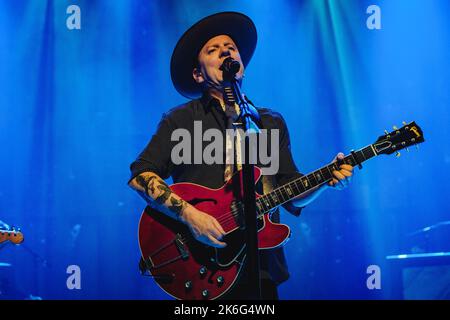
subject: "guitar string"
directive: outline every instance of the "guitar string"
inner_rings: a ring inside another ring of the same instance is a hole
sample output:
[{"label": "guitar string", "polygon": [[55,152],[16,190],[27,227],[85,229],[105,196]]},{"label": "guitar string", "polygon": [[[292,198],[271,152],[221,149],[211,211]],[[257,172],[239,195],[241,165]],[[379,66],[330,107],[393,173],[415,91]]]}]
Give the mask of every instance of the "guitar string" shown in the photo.
[{"label": "guitar string", "polygon": [[[231,210],[233,211],[226,212],[216,218],[218,222],[222,225],[223,223],[227,223],[230,220],[234,220],[234,216],[235,218],[236,216],[234,213],[238,212],[235,210]],[[266,197],[270,194],[275,194],[278,200],[279,196],[276,194],[277,190],[281,190],[281,189],[286,186],[281,186],[264,195],[258,199],[262,199],[265,195]],[[286,184],[287,185],[301,181],[302,176]],[[328,182],[333,179],[329,178],[331,179],[326,179],[316,185],[318,186],[322,185]],[[263,213],[257,214],[257,218],[258,218],[271,210],[270,208],[269,210],[261,212]],[[265,201],[269,203],[269,208],[271,205],[270,201]],[[275,206],[272,207],[274,207],[280,205],[275,202]],[[242,205],[242,202],[238,202],[239,205]],[[227,214],[232,213],[232,216]],[[284,200],[283,196],[280,197]],[[322,169],[324,168],[317,170],[318,171]],[[238,211],[240,210],[239,208]]]},{"label": "guitar string", "polygon": [[[233,211],[229,212],[227,212],[217,217],[216,219],[221,223],[233,218],[233,217],[228,215],[228,213],[233,213]],[[282,187],[277,188],[266,194],[257,199],[257,200],[261,199],[266,196],[273,193],[278,198],[276,199],[282,198],[280,199],[284,200],[284,197],[281,192],[281,197],[276,194],[277,190],[281,190],[284,186],[280,186]],[[286,201],[277,204],[276,201],[274,206],[270,203],[270,199],[265,202],[269,204],[265,206],[269,207],[272,206],[272,208],[268,210],[263,209],[265,210],[261,214],[257,215],[257,219],[258,218],[262,215],[268,212],[273,208],[280,205]],[[316,186],[320,186],[332,180],[331,177],[330,179],[326,179],[316,185]],[[300,181],[301,177],[288,183],[289,186],[292,182],[296,182],[298,180]],[[296,196],[292,197],[288,196],[288,198],[292,199]],[[306,190],[297,195],[297,196],[306,191]],[[238,202],[239,205],[242,205],[242,203]],[[223,216],[224,220],[220,221]]]},{"label": "guitar string", "polygon": [[[184,257],[183,256],[182,254],[175,257],[165,261],[163,261],[158,265],[155,266],[151,269],[155,269],[160,268],[166,265],[174,262]],[[157,254],[158,253],[163,249],[168,246],[172,244],[177,240],[175,239],[165,244],[156,250],[155,249],[154,253],[149,255],[150,258]],[[187,244],[190,242],[189,238],[185,238],[183,237],[179,239],[181,240],[183,244]],[[232,211],[228,213],[234,212],[236,213],[238,213],[233,215],[235,216],[240,213],[237,212],[239,211]],[[258,218],[259,218],[263,215],[259,215]],[[198,240],[194,238],[194,240],[198,241]]]},{"label": "guitar string", "polygon": [[[232,215],[231,215],[224,220],[225,222],[222,221],[223,226],[229,226],[234,220],[233,216],[234,217],[235,217],[240,214],[240,210],[233,210],[229,212],[226,213],[232,213]],[[177,260],[183,257],[183,255],[179,255],[179,256],[173,258],[167,261],[162,262],[158,265],[152,268],[156,269],[157,267],[161,267],[169,263],[175,262]],[[163,245],[159,248],[149,255],[150,258],[157,254],[164,248],[174,243],[176,241],[175,239],[171,241],[170,242]],[[189,238],[185,238],[183,237],[179,239],[184,243],[182,244],[187,244],[190,242]],[[264,215],[264,213],[262,214],[257,215],[257,219]],[[224,216],[225,214],[221,215]],[[227,225],[223,224],[226,223]],[[194,239],[197,241],[199,240]]]},{"label": "guitar string", "polygon": [[[226,228],[234,221],[234,216],[235,218],[239,214],[239,210],[232,210],[221,215],[221,217],[228,216],[224,218],[226,219],[220,219],[221,225]],[[173,240],[164,244],[158,248],[151,254],[150,253],[149,257],[152,257],[160,252],[162,249],[175,242],[177,240]],[[189,243],[189,238],[188,238],[183,237],[179,239],[185,244]],[[256,216],[259,218],[261,215]],[[232,213],[229,216],[228,213]]]},{"label": "guitar string", "polygon": [[[224,213],[216,218],[219,223],[221,224],[222,228],[227,228],[233,226],[233,223],[236,223],[235,219],[242,211],[242,206],[241,208],[235,209],[232,210]],[[163,244],[163,245],[153,252],[149,257],[151,257],[155,255],[161,251],[162,249],[175,242],[175,239],[167,243]],[[265,214],[269,212],[271,210],[265,210],[261,212],[258,212],[256,218],[260,218]],[[189,238],[188,238],[183,237],[179,239],[185,244],[189,243]],[[240,207],[243,204],[240,202],[237,203]],[[279,188],[276,189],[272,191],[275,191]],[[269,201],[269,205],[271,205],[270,203]],[[258,198],[261,199],[262,197]],[[239,224],[236,225],[239,226]]]},{"label": "guitar string", "polygon": [[[238,208],[237,210],[233,210],[222,215],[220,216],[225,218],[223,219],[218,220],[222,227],[223,228],[231,227],[233,222],[236,222],[235,219],[241,212]],[[187,243],[188,239],[184,238],[179,239],[181,240],[185,243]],[[258,218],[262,215],[257,215],[257,219]],[[229,216],[228,213],[231,213]],[[225,216],[226,214],[226,218]]]},{"label": "guitar string", "polygon": [[[241,208],[237,209],[235,209],[228,212],[226,212],[221,215],[217,217],[217,221],[221,224],[222,228],[226,228],[232,226],[233,226],[233,222],[236,222],[235,219],[241,212]],[[172,240],[172,241],[163,245],[152,253],[152,254],[148,256],[151,257],[155,255],[160,252],[161,249],[175,242],[175,240]],[[183,237],[179,239],[185,244],[187,244],[190,242],[188,238]],[[271,210],[266,210],[268,211],[264,211],[261,213],[257,213],[257,218],[259,218]],[[238,202],[239,205],[242,205],[242,202]],[[327,180],[322,183],[324,183],[328,182],[328,180]],[[272,191],[275,191],[279,189],[279,188],[276,189]],[[261,199],[262,197],[258,198]],[[197,241],[199,240],[194,239]],[[236,225],[239,226],[239,224]],[[269,204],[270,206],[270,201]],[[230,215],[228,214],[231,213]]]},{"label": "guitar string", "polygon": [[[241,209],[236,209],[238,210],[233,210],[225,213],[220,216],[217,217],[217,221],[223,226],[221,227],[226,227],[226,226],[231,224],[229,223],[235,222],[235,218],[241,211]],[[183,257],[184,256],[180,255],[168,261],[163,262],[156,267],[160,267],[167,264],[175,261]],[[165,244],[152,254],[148,256],[151,257],[156,254],[163,248],[175,242],[177,240],[172,240],[172,241],[166,244]],[[189,239],[183,237],[179,239],[185,244],[189,243]],[[259,218],[265,214],[267,213],[263,211],[262,213],[257,213],[257,218]],[[301,178],[297,178],[289,183],[300,181]],[[273,191],[273,192],[277,192],[275,191],[282,188],[281,187],[274,190]],[[329,181],[328,179],[322,183],[321,184],[328,182]],[[231,213],[231,215],[227,214]],[[270,210],[266,211],[269,212]],[[327,169],[329,169],[328,166]]]}]

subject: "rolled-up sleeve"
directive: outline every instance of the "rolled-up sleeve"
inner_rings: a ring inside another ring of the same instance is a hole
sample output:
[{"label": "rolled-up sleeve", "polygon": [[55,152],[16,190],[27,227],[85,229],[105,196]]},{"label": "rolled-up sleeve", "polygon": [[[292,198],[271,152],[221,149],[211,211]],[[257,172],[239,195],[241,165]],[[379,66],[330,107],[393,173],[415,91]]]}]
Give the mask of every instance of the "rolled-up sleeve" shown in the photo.
[{"label": "rolled-up sleeve", "polygon": [[170,175],[173,168],[173,164],[171,160],[171,152],[172,148],[171,141],[171,135],[174,129],[174,126],[170,118],[167,114],[164,114],[158,125],[157,130],[143,151],[139,155],[137,158],[130,166],[131,175],[129,181],[144,172],[154,172],[162,178],[167,179]]}]

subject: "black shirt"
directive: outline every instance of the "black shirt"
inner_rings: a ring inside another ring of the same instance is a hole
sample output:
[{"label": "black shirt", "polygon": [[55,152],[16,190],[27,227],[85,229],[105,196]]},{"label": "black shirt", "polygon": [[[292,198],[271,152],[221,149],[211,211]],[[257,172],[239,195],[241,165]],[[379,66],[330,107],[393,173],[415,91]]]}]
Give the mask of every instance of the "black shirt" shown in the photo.
[{"label": "black shirt", "polygon": [[[201,121],[202,133],[209,129],[218,129],[225,133],[227,121],[226,116],[220,105],[219,101],[208,96],[204,96],[200,99],[196,99],[172,109],[163,115],[155,133],[146,147],[130,166],[131,172],[130,180],[144,172],[153,172],[165,179],[172,177],[174,183],[187,182],[199,184],[209,188],[220,188],[224,183],[225,164],[207,164],[202,161],[198,164],[194,164],[194,154],[191,152],[191,163],[173,164],[171,157],[172,149],[179,141],[171,141],[172,132],[176,129],[184,129],[191,134],[191,150],[195,150],[193,144],[202,141],[202,153],[205,146],[212,143],[194,135],[194,121]],[[302,175],[298,170],[292,158],[289,135],[285,122],[280,114],[266,108],[257,108],[260,117],[262,128],[267,130],[269,138],[271,129],[279,129],[279,168],[277,174],[263,177],[258,191],[266,193],[278,185],[284,184]],[[269,278],[278,283],[285,281],[289,276],[282,248],[280,248],[271,250],[262,250],[260,257],[262,277]],[[297,217],[300,213],[301,209],[288,204],[282,206]],[[279,222],[279,214],[278,210],[270,216],[272,221]],[[257,166],[264,167],[258,159]],[[270,138],[269,145],[268,149],[270,150]]]}]

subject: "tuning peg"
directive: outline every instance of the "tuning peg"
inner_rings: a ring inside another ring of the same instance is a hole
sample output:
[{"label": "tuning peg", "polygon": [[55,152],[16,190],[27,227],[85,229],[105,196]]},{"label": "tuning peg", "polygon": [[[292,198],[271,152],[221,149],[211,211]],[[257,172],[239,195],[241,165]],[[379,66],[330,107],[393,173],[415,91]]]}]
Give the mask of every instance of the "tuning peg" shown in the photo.
[{"label": "tuning peg", "polygon": [[409,152],[409,148],[405,148],[407,152]]},{"label": "tuning peg", "polygon": [[396,154],[395,154],[397,158],[401,156],[400,152],[398,151],[397,150]]},{"label": "tuning peg", "polygon": [[415,144],[416,149],[418,150],[419,149],[419,145],[417,144]]},{"label": "tuning peg", "polygon": [[384,133],[387,135],[390,133],[386,130],[384,130]]},{"label": "tuning peg", "polygon": [[406,125],[408,124],[404,121],[402,121],[403,126],[404,125]]},{"label": "tuning peg", "polygon": [[397,126],[394,125],[393,128],[394,130],[398,130]]}]

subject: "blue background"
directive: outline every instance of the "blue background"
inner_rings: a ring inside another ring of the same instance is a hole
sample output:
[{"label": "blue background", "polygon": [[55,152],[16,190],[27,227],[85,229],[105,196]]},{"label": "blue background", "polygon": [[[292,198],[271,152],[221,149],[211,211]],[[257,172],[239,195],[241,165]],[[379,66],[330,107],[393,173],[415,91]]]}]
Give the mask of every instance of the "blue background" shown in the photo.
[{"label": "blue background", "polygon": [[[327,191],[298,218],[285,214],[282,221],[291,226],[292,236],[286,247],[291,279],[280,286],[280,298],[285,299],[386,299],[393,288],[389,280],[390,268],[384,257],[391,254],[450,250],[443,227],[428,237],[410,234],[426,226],[449,220],[450,106],[449,82],[450,6],[448,1],[397,0],[349,1],[345,0],[273,1],[114,0],[57,0],[17,0],[0,2],[0,220],[21,227],[26,239],[21,246],[5,246],[0,251],[0,262],[10,262],[13,267],[0,269],[0,278],[16,289],[9,297],[20,299],[33,295],[48,299],[169,299],[151,279],[140,277],[137,265],[139,257],[137,227],[144,201],[127,186],[129,165],[148,142],[163,112],[185,101],[172,86],[169,73],[170,56],[177,40],[188,27],[203,17],[213,13],[230,10],[245,13],[253,19],[258,29],[258,46],[247,71],[243,89],[257,105],[272,107],[284,116],[289,127],[294,158],[301,171],[310,172],[331,161],[337,152],[360,148],[374,142],[379,135],[404,121],[417,121],[424,131],[426,142],[398,158],[381,156],[366,163],[362,171],[356,170],[352,185],[344,191]],[[382,278],[382,290],[369,290],[366,286],[368,265],[380,265]],[[81,7],[81,31],[66,28],[67,7],[72,4]],[[68,290],[66,267],[73,264],[81,267],[81,290]],[[366,8],[372,4],[381,7],[381,30],[368,30]]]}]

